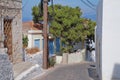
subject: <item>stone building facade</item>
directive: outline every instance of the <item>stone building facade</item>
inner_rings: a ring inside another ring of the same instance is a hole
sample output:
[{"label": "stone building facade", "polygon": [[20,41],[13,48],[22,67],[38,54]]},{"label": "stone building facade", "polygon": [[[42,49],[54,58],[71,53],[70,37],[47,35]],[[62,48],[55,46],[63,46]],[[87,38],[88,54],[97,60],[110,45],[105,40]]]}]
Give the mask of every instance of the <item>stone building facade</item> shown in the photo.
[{"label": "stone building facade", "polygon": [[0,48],[7,48],[7,52],[11,61],[14,63],[16,63],[22,61],[22,0],[0,0]]}]

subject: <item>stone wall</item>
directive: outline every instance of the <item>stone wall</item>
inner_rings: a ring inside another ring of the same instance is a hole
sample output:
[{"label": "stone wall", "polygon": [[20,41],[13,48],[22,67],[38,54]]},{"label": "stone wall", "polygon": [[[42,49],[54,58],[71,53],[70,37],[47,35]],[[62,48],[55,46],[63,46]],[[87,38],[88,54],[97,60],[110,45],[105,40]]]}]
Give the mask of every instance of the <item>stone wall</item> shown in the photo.
[{"label": "stone wall", "polygon": [[[16,63],[22,61],[22,0],[1,0],[0,3],[0,16],[1,14],[0,21],[0,25],[1,23],[5,18],[10,19],[12,19],[12,46],[13,46],[12,50],[13,54],[12,52],[13,56],[12,55],[13,59],[13,63]],[[3,32],[1,30],[0,28],[0,32]],[[1,25],[0,27],[2,27]]]},{"label": "stone wall", "polygon": [[43,61],[43,51],[39,51],[41,52],[38,52],[34,54],[25,53],[25,61],[27,62],[31,62],[31,63],[40,65],[40,67],[42,67]]},{"label": "stone wall", "polygon": [[73,53],[68,55],[68,63],[79,63],[83,61],[85,61],[85,56],[86,50],[84,49],[79,52]]},{"label": "stone wall", "polygon": [[[72,54],[64,53],[63,52],[63,56],[62,63],[66,63],[64,64],[69,63],[67,64],[75,63],[79,63],[86,60],[85,59],[86,54],[85,56],[86,50],[84,49],[79,52],[71,53]],[[59,63],[58,61],[57,63]],[[60,58],[60,57],[59,56],[59,58]]]},{"label": "stone wall", "polygon": [[0,80],[14,80],[13,75],[12,65],[9,60],[8,57],[8,56],[4,51],[4,49],[1,50],[0,48]]}]

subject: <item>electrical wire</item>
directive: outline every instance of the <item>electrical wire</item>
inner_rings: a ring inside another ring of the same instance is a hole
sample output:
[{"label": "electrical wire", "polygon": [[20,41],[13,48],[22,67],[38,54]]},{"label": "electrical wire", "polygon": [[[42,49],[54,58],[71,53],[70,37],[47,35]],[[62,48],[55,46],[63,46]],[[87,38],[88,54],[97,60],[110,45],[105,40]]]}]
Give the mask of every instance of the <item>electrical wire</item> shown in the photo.
[{"label": "electrical wire", "polygon": [[87,6],[93,10],[97,10],[96,9],[83,0],[81,0],[82,2],[83,3]]},{"label": "electrical wire", "polygon": [[91,6],[96,7],[96,5],[91,2],[92,1],[86,0]]},{"label": "electrical wire", "polygon": [[53,4],[54,6],[53,0],[51,0],[51,2],[53,13],[54,11],[54,7]]},{"label": "electrical wire", "polygon": [[[28,3],[29,0],[25,2],[25,4],[21,7],[23,8],[17,8],[17,5],[16,7],[15,2],[19,2],[22,3],[22,1],[16,0],[12,0],[14,4],[14,8],[8,8],[8,6],[6,7],[5,8],[6,11],[8,11],[8,9],[14,9],[19,11],[15,11],[17,12],[15,16],[13,17],[15,17],[19,14],[20,10],[19,12],[20,9],[24,9]],[[96,10],[95,7],[97,5],[95,5],[91,2],[88,0],[84,1],[86,0],[81,0],[82,2],[83,3],[90,8],[94,10]],[[54,15],[54,13],[53,0],[51,0],[52,7],[53,13]],[[7,1],[7,2],[4,1],[6,4],[7,6],[8,4],[8,0]],[[0,3],[2,1],[3,2],[2,0],[0,0]],[[1,4],[0,6],[1,8]],[[86,3],[86,1],[87,1],[87,2]],[[3,6],[2,5],[2,7],[3,7]]]},{"label": "electrical wire", "polygon": [[54,4],[53,0],[51,0],[52,10],[52,17],[53,19],[55,14],[54,9]]}]

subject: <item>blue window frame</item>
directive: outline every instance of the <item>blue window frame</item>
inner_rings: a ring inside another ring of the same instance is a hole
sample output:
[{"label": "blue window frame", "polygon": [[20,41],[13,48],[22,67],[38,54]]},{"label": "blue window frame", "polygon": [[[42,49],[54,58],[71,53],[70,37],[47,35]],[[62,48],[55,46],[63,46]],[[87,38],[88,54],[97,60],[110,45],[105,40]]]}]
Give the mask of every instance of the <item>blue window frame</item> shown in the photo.
[{"label": "blue window frame", "polygon": [[54,54],[54,47],[53,40],[49,40],[49,54],[50,56]]}]

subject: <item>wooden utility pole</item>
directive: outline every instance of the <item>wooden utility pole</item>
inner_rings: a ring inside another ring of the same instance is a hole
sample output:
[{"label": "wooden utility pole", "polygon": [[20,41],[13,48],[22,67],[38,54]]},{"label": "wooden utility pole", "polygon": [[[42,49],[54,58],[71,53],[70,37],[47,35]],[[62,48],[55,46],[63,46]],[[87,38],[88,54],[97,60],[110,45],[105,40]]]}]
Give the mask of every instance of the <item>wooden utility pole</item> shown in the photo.
[{"label": "wooden utility pole", "polygon": [[43,29],[44,43],[43,56],[43,68],[46,69],[48,68],[48,31],[47,33],[48,29],[47,31],[48,27],[48,0],[43,0],[43,16],[44,20]]}]

